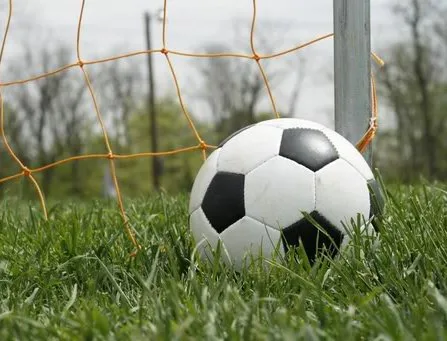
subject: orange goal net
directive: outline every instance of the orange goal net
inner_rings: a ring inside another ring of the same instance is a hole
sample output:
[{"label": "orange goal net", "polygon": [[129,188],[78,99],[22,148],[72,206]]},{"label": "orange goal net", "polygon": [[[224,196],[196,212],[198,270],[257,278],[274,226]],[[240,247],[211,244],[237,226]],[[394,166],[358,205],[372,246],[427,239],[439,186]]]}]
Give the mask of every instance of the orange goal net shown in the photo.
[{"label": "orange goal net", "polygon": [[[116,193],[118,208],[122,218],[123,226],[129,238],[137,250],[140,249],[130,222],[125,210],[119,182],[117,178],[116,160],[165,156],[189,152],[199,152],[205,160],[208,150],[215,148],[215,146],[208,144],[201,134],[190,114],[181,91],[175,69],[171,60],[171,56],[176,56],[200,58],[241,58],[255,62],[263,79],[270,104],[275,117],[280,117],[269,80],[263,67],[263,61],[295,52],[319,41],[332,37],[332,33],[320,36],[306,43],[267,55],[258,53],[254,39],[256,30],[257,10],[257,0],[252,0],[252,14],[250,34],[250,47],[251,51],[249,54],[233,52],[209,54],[184,52],[170,47],[166,42],[166,34],[168,11],[168,1],[164,0],[162,30],[162,46],[156,49],[136,51],[97,60],[87,60],[83,58],[80,46],[82,35],[83,16],[86,0],[81,0],[77,27],[76,46],[76,58],[73,62],[48,72],[25,79],[3,81],[0,74],[0,135],[6,151],[17,166],[17,172],[0,179],[0,185],[21,178],[26,178],[31,182],[39,199],[45,218],[48,218],[45,196],[35,175],[51,168],[75,161],[90,159],[102,159],[107,160]],[[117,60],[145,54],[158,54],[164,57],[169,68],[171,77],[177,93],[177,97],[183,115],[196,139],[196,144],[176,149],[159,152],[145,152],[130,154],[119,154],[113,150],[91,78],[86,66],[95,64],[106,63]],[[20,86],[24,84],[65,72],[70,69],[78,69],[84,80],[93,105],[97,120],[99,122],[104,143],[105,152],[97,154],[74,155],[48,164],[43,164],[36,168],[30,168],[17,154],[9,142],[5,132],[5,111],[2,90],[11,86]],[[360,151],[364,150],[373,138],[377,127],[377,108],[374,82],[372,77],[373,109],[369,128],[357,146]],[[0,51],[0,64],[1,66],[5,48],[8,42],[8,34],[14,11],[13,0],[9,0],[9,6],[7,10],[7,19],[2,36]],[[377,63],[382,63],[378,57],[373,55]]]}]

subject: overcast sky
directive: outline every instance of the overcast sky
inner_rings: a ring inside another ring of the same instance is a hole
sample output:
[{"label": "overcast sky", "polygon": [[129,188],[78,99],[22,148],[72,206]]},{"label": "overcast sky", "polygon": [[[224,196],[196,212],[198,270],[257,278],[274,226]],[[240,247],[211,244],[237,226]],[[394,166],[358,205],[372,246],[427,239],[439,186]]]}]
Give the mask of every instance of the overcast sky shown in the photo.
[{"label": "overcast sky", "polygon": [[[168,18],[167,41],[168,48],[189,51],[198,51],[205,44],[210,42],[232,44],[235,30],[231,27],[236,20],[245,23],[241,28],[240,36],[248,36],[253,9],[251,0],[168,0]],[[145,49],[145,41],[143,33],[143,13],[147,10],[155,14],[163,5],[163,1],[133,0],[126,1],[110,0],[86,0],[81,40],[81,53],[83,59],[92,59],[110,56],[111,50],[115,54]],[[81,0],[14,0],[14,11],[11,32],[5,51],[5,63],[19,55],[21,41],[26,38],[37,44],[46,44],[58,40],[75,47],[77,22],[81,4]],[[332,32],[332,0],[311,1],[307,0],[257,0],[259,28],[265,36],[271,34],[275,42],[275,50],[289,48],[321,35]],[[330,39],[300,52],[307,61],[306,68],[307,72],[296,115],[330,125],[327,114],[333,111],[333,92],[328,76],[332,68],[333,49],[332,40]],[[397,24],[390,11],[390,0],[371,0],[372,26],[372,50],[379,50],[395,37]],[[178,57],[172,58],[183,89],[187,95],[188,104],[197,111],[206,111],[204,107],[198,106],[190,87],[192,80],[195,61],[190,58]],[[164,59],[160,56],[155,58],[157,74],[157,83],[161,94],[173,92],[174,88]],[[284,110],[290,94],[287,85],[274,92],[279,108]],[[161,47],[161,24],[153,23],[153,48]],[[4,26],[8,1],[0,0],[1,15],[0,24]],[[246,45],[237,47],[238,51],[250,48],[248,39]],[[257,48],[262,54],[262,45]],[[34,75],[42,70],[34,70]],[[201,117],[208,113],[202,112]]]}]

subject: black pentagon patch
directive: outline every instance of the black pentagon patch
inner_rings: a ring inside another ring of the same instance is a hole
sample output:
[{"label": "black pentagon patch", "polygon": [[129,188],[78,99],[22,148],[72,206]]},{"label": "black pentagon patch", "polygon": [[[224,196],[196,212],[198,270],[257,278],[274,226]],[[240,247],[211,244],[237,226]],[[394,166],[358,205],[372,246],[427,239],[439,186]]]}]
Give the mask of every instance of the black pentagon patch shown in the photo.
[{"label": "black pentagon patch", "polygon": [[279,155],[290,159],[314,171],[316,171],[335,160],[339,157],[338,153],[326,135],[321,131],[313,129],[295,128],[291,128],[283,131]]},{"label": "black pentagon patch", "polygon": [[244,193],[244,182],[245,178],[243,174],[239,174],[227,172],[218,172],[212,180],[207,190],[202,203],[202,208],[208,220],[215,230],[219,233],[223,232],[228,227],[245,216]]},{"label": "black pentagon patch", "polygon": [[325,247],[330,257],[334,257],[337,253],[343,240],[343,233],[333,225],[325,218],[316,211],[313,211],[310,216],[330,237],[330,238],[317,227],[306,217],[284,229],[282,235],[283,243],[285,252],[287,253],[290,247],[302,245],[311,264],[313,264],[319,252]]},{"label": "black pentagon patch", "polygon": [[377,218],[381,218],[384,212],[385,204],[385,199],[379,184],[375,179],[370,179],[367,183],[369,191],[370,201],[370,214],[369,218],[373,218],[372,224],[375,230],[378,231]]},{"label": "black pentagon patch", "polygon": [[240,133],[255,125],[256,124],[253,124],[246,126],[240,129],[229,136],[222,141],[218,146],[218,148],[220,148],[231,139]]}]

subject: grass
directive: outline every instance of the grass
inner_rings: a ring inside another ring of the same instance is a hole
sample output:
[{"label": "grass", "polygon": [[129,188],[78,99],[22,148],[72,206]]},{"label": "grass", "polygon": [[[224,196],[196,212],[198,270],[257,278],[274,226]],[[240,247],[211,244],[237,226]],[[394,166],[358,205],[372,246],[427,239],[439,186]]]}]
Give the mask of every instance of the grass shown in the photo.
[{"label": "grass", "polygon": [[219,264],[204,264],[193,257],[193,244],[187,223],[187,196],[163,197],[128,202],[128,211],[144,250],[130,259],[131,245],[124,235],[114,203],[63,204],[52,207],[49,222],[43,220],[38,209],[22,207],[10,200],[3,201],[0,210],[0,340],[303,340],[447,340],[447,191],[426,187],[394,189],[390,195],[386,216],[381,225],[380,243],[367,238],[354,238],[353,246],[334,261],[320,259],[312,269],[306,262],[283,264],[278,263],[266,269],[257,263],[241,274],[234,273]]}]

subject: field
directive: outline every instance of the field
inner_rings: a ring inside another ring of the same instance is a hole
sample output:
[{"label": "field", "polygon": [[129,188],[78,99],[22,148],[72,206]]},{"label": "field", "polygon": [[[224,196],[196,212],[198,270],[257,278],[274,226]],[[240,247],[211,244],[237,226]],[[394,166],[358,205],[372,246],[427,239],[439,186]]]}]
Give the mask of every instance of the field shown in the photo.
[{"label": "field", "polygon": [[395,188],[389,192],[387,213],[381,224],[380,240],[354,237],[353,246],[333,262],[323,258],[312,268],[304,261],[298,263],[291,261],[285,265],[275,262],[265,270],[260,264],[256,264],[238,275],[217,264],[203,264],[193,257],[193,245],[187,223],[187,196],[166,196],[127,201],[127,209],[144,250],[134,258],[128,257],[132,249],[123,232],[120,218],[114,202],[62,203],[51,207],[49,223],[43,220],[39,209],[10,200],[3,200],[0,210],[0,340],[319,340],[447,340],[447,192],[440,187],[415,187]]}]

